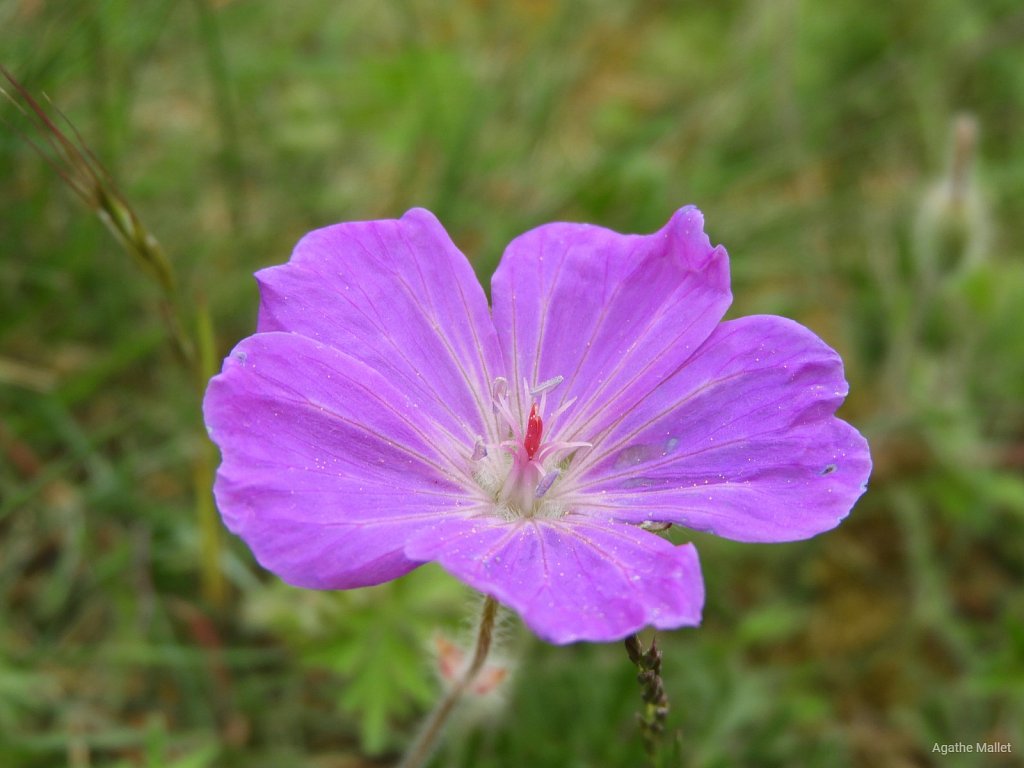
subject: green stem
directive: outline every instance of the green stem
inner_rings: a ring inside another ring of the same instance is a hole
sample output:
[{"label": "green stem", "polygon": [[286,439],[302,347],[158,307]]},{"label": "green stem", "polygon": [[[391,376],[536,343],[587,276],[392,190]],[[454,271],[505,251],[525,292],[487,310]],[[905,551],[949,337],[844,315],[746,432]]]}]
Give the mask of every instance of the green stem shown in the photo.
[{"label": "green stem", "polygon": [[488,594],[485,598],[481,615],[474,654],[470,664],[462,676],[439,701],[424,723],[418,735],[407,751],[397,768],[420,768],[432,754],[445,725],[456,705],[484,665],[492,643],[494,626],[498,608],[498,602]]},{"label": "green stem", "polygon": [[[217,453],[209,437],[203,434],[194,466],[194,484],[196,495],[196,508],[200,534],[201,558],[201,583],[205,599],[219,610],[227,603],[227,587],[220,561],[222,545],[221,540],[221,527],[211,491],[217,463]],[[195,384],[198,397],[201,404],[207,382],[217,373],[216,345],[210,312],[205,297],[201,294],[196,300],[195,336],[196,340]]]}]

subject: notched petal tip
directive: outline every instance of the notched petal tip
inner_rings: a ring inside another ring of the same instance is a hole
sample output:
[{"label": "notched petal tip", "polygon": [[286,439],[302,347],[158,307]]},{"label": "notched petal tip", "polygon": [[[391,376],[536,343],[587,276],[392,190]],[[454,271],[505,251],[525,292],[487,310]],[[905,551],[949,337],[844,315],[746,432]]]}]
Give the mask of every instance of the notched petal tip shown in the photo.
[{"label": "notched petal tip", "polygon": [[407,210],[398,220],[404,222],[414,222],[418,224],[433,227],[447,233],[443,225],[433,212],[423,207],[414,207]]},{"label": "notched petal tip", "polygon": [[861,495],[871,467],[868,444],[856,430],[834,415],[847,390],[840,357],[811,331],[790,320],[773,316],[752,316],[722,323],[685,366],[664,383],[659,394],[639,404],[588,458],[587,476],[576,488],[583,493],[600,494],[602,504],[615,506],[617,519],[639,523],[648,520],[671,522],[731,539],[750,542],[792,541],[807,538],[837,526]]},{"label": "notched petal tip", "polygon": [[484,518],[438,520],[436,526],[410,539],[404,552],[408,558],[419,560],[437,560],[447,571],[474,588],[491,595],[516,612],[539,638],[555,644],[616,641],[647,626],[669,629],[700,624],[705,592],[696,550],[689,544],[679,546],[631,525],[576,517],[557,520],[499,520]]},{"label": "notched petal tip", "polygon": [[487,388],[503,367],[486,296],[469,262],[430,211],[413,208],[398,219],[345,222],[310,231],[296,245],[288,263],[256,272],[260,293],[257,333],[288,332],[316,340],[361,360],[431,411],[451,434],[483,433],[490,418]]},{"label": "notched petal tip", "polygon": [[704,215],[695,205],[688,205],[676,211],[660,231],[661,235],[670,241],[669,249],[689,270],[706,273],[716,287],[729,292],[730,282],[728,253],[722,244],[712,245],[710,238],[704,228]]},{"label": "notched petal tip", "polygon": [[213,491],[226,526],[246,541],[262,565],[294,585],[322,589],[353,588],[396,578],[421,562],[403,555],[404,538],[455,508],[469,506],[474,500],[451,457],[440,448],[447,440],[436,424],[379,373],[334,348],[294,333],[259,333],[245,340],[234,350],[246,352],[244,364],[235,353],[228,356],[222,373],[211,379],[204,402],[204,418],[223,456]]}]

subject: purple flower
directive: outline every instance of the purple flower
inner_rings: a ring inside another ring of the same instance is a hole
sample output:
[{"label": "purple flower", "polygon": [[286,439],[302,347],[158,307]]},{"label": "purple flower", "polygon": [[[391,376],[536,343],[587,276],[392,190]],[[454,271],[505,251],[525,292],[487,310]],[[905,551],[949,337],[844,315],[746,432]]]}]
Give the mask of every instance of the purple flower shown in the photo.
[{"label": "purple flower", "polygon": [[341,224],[314,231],[301,240],[288,264],[258,272],[261,300],[257,333],[238,344],[206,391],[205,420],[223,455],[214,491],[226,525],[248,543],[260,563],[291,584],[315,589],[345,589],[387,582],[433,559],[459,579],[516,610],[537,635],[554,643],[616,640],[649,625],[664,629],[699,624],[704,596],[697,552],[644,530],[645,524],[672,523],[746,542],[801,540],[836,526],[863,492],[871,468],[867,444],[855,429],[833,416],[848,391],[839,356],[803,326],[778,316],[755,316],[721,322],[731,299],[726,251],[710,245],[699,210],[688,206],[650,236],[621,235],[592,225],[557,223],[533,229],[510,243],[492,279],[492,310],[469,264],[431,213],[414,209],[400,219]]}]

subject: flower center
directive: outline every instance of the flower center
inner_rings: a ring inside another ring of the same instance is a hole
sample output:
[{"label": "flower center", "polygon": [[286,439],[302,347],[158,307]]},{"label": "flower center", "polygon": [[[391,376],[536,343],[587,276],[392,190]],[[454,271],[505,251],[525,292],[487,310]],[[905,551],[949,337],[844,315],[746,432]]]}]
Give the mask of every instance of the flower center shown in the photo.
[{"label": "flower center", "polygon": [[[488,445],[480,437],[471,458],[474,463],[473,476],[479,484],[493,499],[498,513],[509,519],[521,517],[558,517],[566,512],[565,500],[550,492],[570,463],[573,455],[579,449],[592,447],[590,443],[552,440],[545,440],[544,416],[548,393],[563,381],[560,376],[531,387],[524,380],[522,402],[531,404],[525,420],[516,417],[510,401],[508,381],[503,378],[496,379],[492,388],[493,408],[498,434],[504,439]],[[555,421],[573,402],[574,398],[566,402],[548,418],[549,423]]]}]

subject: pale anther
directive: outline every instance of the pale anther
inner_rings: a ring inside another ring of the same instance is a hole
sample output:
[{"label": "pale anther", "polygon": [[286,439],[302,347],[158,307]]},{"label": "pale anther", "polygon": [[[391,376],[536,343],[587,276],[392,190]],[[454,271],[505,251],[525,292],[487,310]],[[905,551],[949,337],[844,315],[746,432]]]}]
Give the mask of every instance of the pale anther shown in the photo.
[{"label": "pale anther", "polygon": [[558,375],[538,384],[530,390],[530,397],[537,397],[552,390],[560,384],[564,380],[564,376]]},{"label": "pale anther", "polygon": [[470,458],[474,461],[478,461],[488,456],[486,447],[483,441],[482,437],[478,437],[472,454]]},{"label": "pale anther", "polygon": [[560,469],[555,469],[544,476],[540,481],[535,490],[535,498],[543,497],[544,495],[550,488],[560,474]]},{"label": "pale anther", "polygon": [[502,377],[497,377],[494,381],[492,387],[492,398],[497,401],[504,399],[508,394],[508,382],[506,378]]}]

